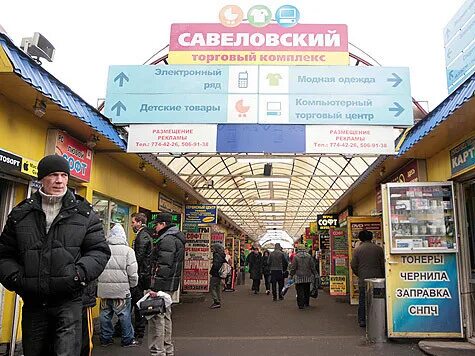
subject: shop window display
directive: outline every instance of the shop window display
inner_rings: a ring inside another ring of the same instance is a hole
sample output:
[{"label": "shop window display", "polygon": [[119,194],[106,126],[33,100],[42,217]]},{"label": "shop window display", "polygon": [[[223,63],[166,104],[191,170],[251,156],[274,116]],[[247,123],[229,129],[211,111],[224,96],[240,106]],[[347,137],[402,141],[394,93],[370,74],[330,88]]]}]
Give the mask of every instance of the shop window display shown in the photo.
[{"label": "shop window display", "polygon": [[388,184],[391,242],[391,253],[420,252],[453,252],[457,250],[457,245],[455,235],[455,222],[452,185],[449,183],[445,184],[435,183],[419,184]]}]

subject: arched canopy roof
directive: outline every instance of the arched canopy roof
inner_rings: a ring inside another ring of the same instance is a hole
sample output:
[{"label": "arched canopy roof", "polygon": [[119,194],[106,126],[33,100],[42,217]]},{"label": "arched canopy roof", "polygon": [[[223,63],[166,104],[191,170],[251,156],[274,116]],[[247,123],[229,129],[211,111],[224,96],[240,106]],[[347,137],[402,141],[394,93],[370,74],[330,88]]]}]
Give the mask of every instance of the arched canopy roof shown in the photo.
[{"label": "arched canopy roof", "polygon": [[[170,154],[157,154],[156,157],[211,203],[215,205],[240,227],[251,238],[257,241],[261,237],[272,227],[284,230],[294,240],[298,239],[310,222],[316,221],[317,214],[324,213],[370,166],[378,156],[299,154],[214,154],[187,153],[182,155]],[[357,47],[350,43],[350,65],[357,66],[380,65],[375,60]],[[263,175],[264,164],[268,162],[272,163],[272,178],[283,178],[273,182],[256,182],[247,179]],[[168,64],[166,54],[152,59],[148,63],[160,65]],[[415,117],[421,117],[426,113],[417,102],[413,100]],[[249,159],[246,163],[243,159]]]}]

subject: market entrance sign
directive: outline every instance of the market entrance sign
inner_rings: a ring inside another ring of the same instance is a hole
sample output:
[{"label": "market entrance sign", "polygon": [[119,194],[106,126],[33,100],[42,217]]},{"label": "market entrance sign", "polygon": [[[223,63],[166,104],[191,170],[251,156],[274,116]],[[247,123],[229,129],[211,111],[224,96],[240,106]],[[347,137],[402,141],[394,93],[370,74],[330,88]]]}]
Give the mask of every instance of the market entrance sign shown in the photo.
[{"label": "market entrance sign", "polygon": [[111,66],[109,73],[105,113],[116,124],[171,123],[222,124],[229,123],[254,124],[320,124],[410,126],[413,122],[408,68],[348,67],[229,66],[168,66],[164,69],[153,66]]},{"label": "market entrance sign", "polygon": [[247,23],[230,28],[219,24],[211,23],[191,24],[172,24],[168,60],[172,64],[249,64],[286,65],[349,65],[347,25],[342,24],[299,24],[287,28],[277,24],[268,24],[264,30]]}]

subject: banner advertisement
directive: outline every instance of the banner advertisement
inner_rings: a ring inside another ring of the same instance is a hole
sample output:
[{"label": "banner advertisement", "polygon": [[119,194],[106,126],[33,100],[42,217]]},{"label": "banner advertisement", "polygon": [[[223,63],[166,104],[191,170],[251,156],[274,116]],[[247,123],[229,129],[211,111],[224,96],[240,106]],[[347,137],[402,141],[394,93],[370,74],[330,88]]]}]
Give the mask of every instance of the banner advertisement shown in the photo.
[{"label": "banner advertisement", "polygon": [[2,150],[0,150],[0,170],[3,171],[9,172],[14,171],[21,172],[22,166],[22,157],[19,156],[9,152]]},{"label": "banner advertisement", "polygon": [[46,150],[48,154],[56,154],[61,156],[69,162],[70,170],[70,176],[84,182],[89,182],[91,174],[93,154],[93,151],[83,144],[65,132],[58,130],[48,130],[48,142]]},{"label": "banner advertisement", "polygon": [[216,232],[212,232],[211,235],[211,242],[212,244],[217,243],[219,243],[223,245],[224,247],[225,241],[225,235],[224,233]]},{"label": "banner advertisement", "polygon": [[318,214],[317,217],[317,222],[318,229],[319,231],[326,230],[330,230],[331,228],[335,228],[339,227],[338,220],[338,214],[325,214],[327,215]]},{"label": "banner advertisement", "polygon": [[210,233],[187,233],[186,238],[184,264],[183,291],[194,292],[207,292],[209,291],[210,245]]},{"label": "banner advertisement", "polygon": [[388,336],[393,337],[463,337],[460,296],[457,267],[457,255],[453,253],[444,254],[392,255],[393,262],[388,267],[389,271],[386,284],[388,309]]},{"label": "banner advertisement", "polygon": [[[373,242],[382,247],[383,247],[382,232],[382,222],[380,217],[348,217],[348,234],[350,242],[348,246],[348,254],[350,263],[353,256],[353,250],[361,243],[358,237],[359,231],[366,230],[373,232]],[[350,305],[358,305],[359,301],[359,296],[358,277],[350,270],[349,277]]]},{"label": "banner advertisement", "polygon": [[457,175],[472,169],[475,164],[475,137],[471,137],[465,141],[461,144],[450,150],[451,174],[453,176]]},{"label": "banner advertisement", "polygon": [[322,280],[322,286],[327,287],[329,286],[329,279],[331,268],[330,240],[330,237],[328,233],[320,233],[319,236],[319,246],[320,248],[318,256],[321,280]]},{"label": "banner advertisement", "polygon": [[346,288],[347,284],[346,280],[346,276],[342,275],[332,275],[331,274],[329,283],[330,287],[330,295],[333,296],[346,296],[347,293]]},{"label": "banner advertisement", "polygon": [[[348,257],[348,240],[346,230],[342,229],[330,229],[330,238],[331,260],[331,275],[345,276],[345,280],[348,281],[348,270],[349,266]],[[344,289],[347,290],[347,288]]]},{"label": "banner advertisement", "polygon": [[168,59],[170,64],[252,64],[295,65],[349,65],[348,40],[347,26],[343,24],[298,24],[289,28],[283,27],[278,24],[268,24],[265,29],[259,28],[247,23],[242,23],[235,27],[230,28],[216,23],[190,23],[186,24],[171,24],[170,48]]},{"label": "banner advertisement", "polygon": [[395,136],[393,127],[367,126],[362,127],[352,126],[340,126],[321,125],[317,126],[310,126],[306,128],[306,152],[311,153],[346,153],[350,150],[355,154],[385,154],[389,155],[396,154],[394,144]]},{"label": "banner advertisement", "polygon": [[202,224],[217,224],[217,206],[213,205],[187,205],[185,208],[185,220],[187,223]]},{"label": "banner advertisement", "polygon": [[181,203],[176,201],[173,199],[168,197],[162,193],[159,193],[159,209],[162,211],[166,211],[170,212],[181,213],[183,208],[182,207]]},{"label": "banner advertisement", "polygon": [[158,153],[163,152],[216,152],[217,125],[197,125],[175,124],[159,125],[150,124],[148,125],[130,125],[128,139],[127,152],[144,153],[154,152]]}]

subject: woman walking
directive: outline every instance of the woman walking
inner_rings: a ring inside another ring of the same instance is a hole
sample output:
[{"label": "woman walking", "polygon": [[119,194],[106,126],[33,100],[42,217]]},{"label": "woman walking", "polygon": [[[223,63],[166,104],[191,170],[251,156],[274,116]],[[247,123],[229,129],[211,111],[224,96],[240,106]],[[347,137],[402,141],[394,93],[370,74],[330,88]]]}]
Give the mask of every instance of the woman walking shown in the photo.
[{"label": "woman walking", "polygon": [[297,302],[299,309],[304,309],[305,307],[309,307],[310,291],[310,284],[315,281],[315,279],[317,276],[317,272],[313,261],[311,255],[307,253],[305,249],[305,245],[302,244],[297,246],[297,252],[290,267],[290,274],[291,278],[294,278],[296,287],[297,295]]},{"label": "woman walking", "polygon": [[212,264],[210,271],[211,278],[210,279],[210,289],[213,299],[213,303],[210,307],[211,309],[220,308],[221,306],[221,278],[219,274],[219,271],[224,262],[226,264],[226,258],[223,245],[219,243],[212,244],[213,257]]},{"label": "woman walking", "polygon": [[266,250],[263,255],[263,273],[266,291],[266,294],[269,295],[270,293],[270,280],[271,276],[270,265],[270,251]]}]

